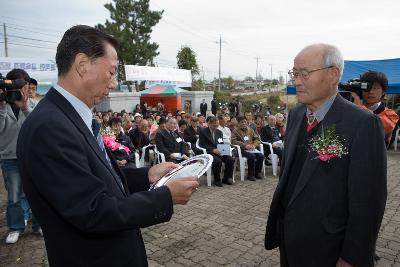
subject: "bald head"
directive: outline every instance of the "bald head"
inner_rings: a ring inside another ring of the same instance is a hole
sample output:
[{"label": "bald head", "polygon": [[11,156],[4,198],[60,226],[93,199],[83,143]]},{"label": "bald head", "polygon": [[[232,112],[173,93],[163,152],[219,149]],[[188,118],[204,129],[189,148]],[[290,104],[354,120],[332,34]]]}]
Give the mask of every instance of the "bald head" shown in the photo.
[{"label": "bald head", "polygon": [[306,105],[311,111],[315,111],[329,99],[337,94],[337,89],[343,69],[343,59],[339,50],[334,46],[326,44],[313,44],[302,49],[297,55],[294,60],[293,76],[292,77],[293,84],[296,88],[296,93],[298,101]]},{"label": "bald head", "polygon": [[139,130],[144,133],[147,133],[149,128],[149,123],[146,119],[142,119],[144,120],[141,120],[139,126]]},{"label": "bald head", "polygon": [[275,127],[276,125],[276,117],[273,115],[269,115],[268,118],[268,125],[271,127]]},{"label": "bald head", "polygon": [[343,74],[344,64],[343,56],[338,48],[332,45],[323,43],[317,43],[319,44],[314,44],[304,47],[299,53],[296,57],[296,59],[299,55],[303,54],[315,56],[318,61],[319,61],[320,65],[320,67],[328,67],[332,66],[340,70],[340,76],[342,75]]}]

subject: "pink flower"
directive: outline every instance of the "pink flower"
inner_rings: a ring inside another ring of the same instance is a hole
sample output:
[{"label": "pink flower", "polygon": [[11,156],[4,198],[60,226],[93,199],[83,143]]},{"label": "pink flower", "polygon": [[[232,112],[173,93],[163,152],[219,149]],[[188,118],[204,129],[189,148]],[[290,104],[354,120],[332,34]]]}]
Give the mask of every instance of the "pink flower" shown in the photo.
[{"label": "pink flower", "polygon": [[320,160],[325,162],[331,160],[329,159],[337,157],[336,155],[332,154],[319,153],[319,158]]}]

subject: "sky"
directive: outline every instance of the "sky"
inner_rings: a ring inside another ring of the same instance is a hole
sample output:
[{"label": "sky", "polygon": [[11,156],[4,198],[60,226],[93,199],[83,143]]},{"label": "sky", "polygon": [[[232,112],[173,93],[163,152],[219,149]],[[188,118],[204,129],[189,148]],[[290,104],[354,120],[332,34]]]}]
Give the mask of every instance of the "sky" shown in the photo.
[{"label": "sky", "polygon": [[[219,48],[219,38],[222,38],[221,77],[231,76],[236,79],[242,79],[247,76],[255,76],[256,70],[265,78],[274,78],[281,75],[285,78],[287,72],[293,65],[293,59],[302,48],[313,43],[327,43],[337,46],[342,52],[345,60],[366,60],[396,58],[400,58],[400,17],[397,13],[400,9],[400,0],[338,0],[334,1],[314,0],[281,0],[277,1],[263,0],[151,0],[150,5],[151,10],[164,10],[162,18],[154,28],[151,36],[153,41],[158,43],[160,55],[154,60],[159,67],[176,67],[176,54],[183,45],[189,45],[196,54],[199,67],[206,81],[218,76]],[[14,0],[2,5],[0,20],[1,24],[6,23],[7,27],[9,57],[20,57],[54,59],[57,45],[65,31],[70,27],[77,24],[95,25],[109,19],[109,11],[103,7],[112,0],[71,0],[67,1],[51,0]],[[0,57],[5,56],[3,27],[0,27]]]}]

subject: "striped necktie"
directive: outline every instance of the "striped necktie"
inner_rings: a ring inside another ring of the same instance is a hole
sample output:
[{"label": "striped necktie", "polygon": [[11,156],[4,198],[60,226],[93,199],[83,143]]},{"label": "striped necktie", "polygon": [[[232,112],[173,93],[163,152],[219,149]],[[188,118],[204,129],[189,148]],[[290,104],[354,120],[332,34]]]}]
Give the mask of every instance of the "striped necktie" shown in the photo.
[{"label": "striped necktie", "polygon": [[307,132],[309,132],[318,124],[318,120],[317,120],[315,115],[313,113],[309,113],[311,114],[307,115]]},{"label": "striped necktie", "polygon": [[92,129],[94,136],[94,137],[105,157],[112,170],[114,170],[115,174],[117,175],[118,181],[121,187],[124,189],[124,187],[121,179],[117,173],[115,171],[113,167],[110,159],[106,151],[102,137],[100,131],[100,125],[94,118],[92,121]]}]

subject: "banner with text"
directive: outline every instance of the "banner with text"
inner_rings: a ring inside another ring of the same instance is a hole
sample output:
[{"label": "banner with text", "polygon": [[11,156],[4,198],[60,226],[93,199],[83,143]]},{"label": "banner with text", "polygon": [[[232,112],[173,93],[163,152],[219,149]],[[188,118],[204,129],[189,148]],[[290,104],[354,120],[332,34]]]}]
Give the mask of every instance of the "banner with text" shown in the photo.
[{"label": "banner with text", "polygon": [[192,79],[190,70],[179,69],[158,67],[141,66],[131,65],[125,65],[125,72],[127,81],[146,81],[146,85],[158,83],[167,84],[171,84],[175,85],[179,87],[191,87]]},{"label": "banner with text", "polygon": [[15,68],[20,69],[24,69],[28,73],[30,77],[35,79],[40,82],[55,82],[57,79],[57,67],[54,60],[45,59],[29,58],[20,58],[4,57],[0,57],[0,73],[5,77],[8,72]]}]

